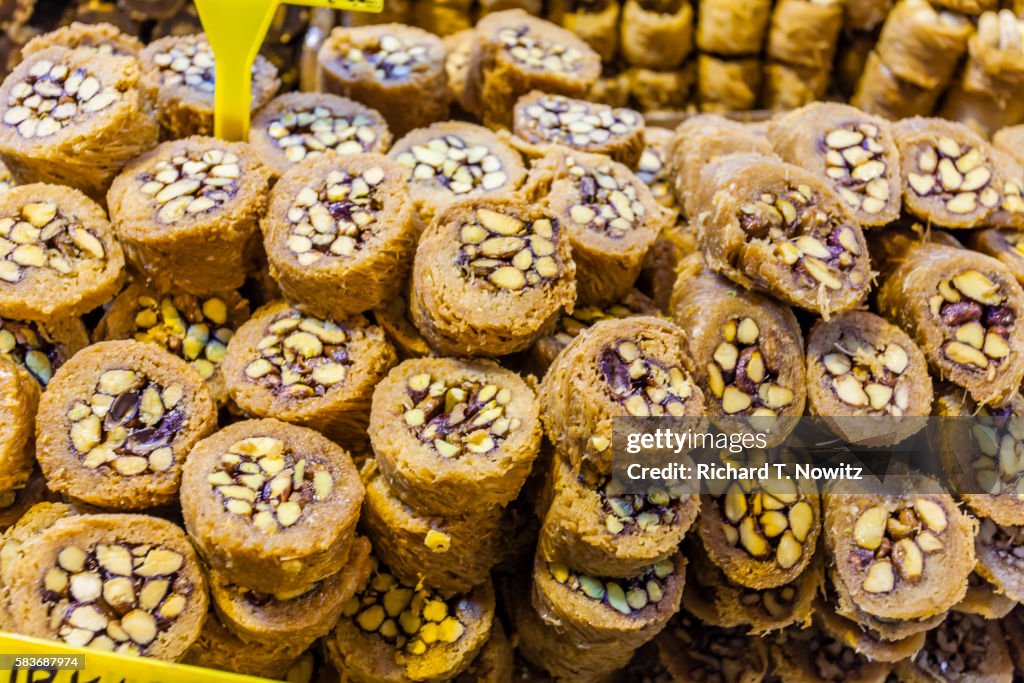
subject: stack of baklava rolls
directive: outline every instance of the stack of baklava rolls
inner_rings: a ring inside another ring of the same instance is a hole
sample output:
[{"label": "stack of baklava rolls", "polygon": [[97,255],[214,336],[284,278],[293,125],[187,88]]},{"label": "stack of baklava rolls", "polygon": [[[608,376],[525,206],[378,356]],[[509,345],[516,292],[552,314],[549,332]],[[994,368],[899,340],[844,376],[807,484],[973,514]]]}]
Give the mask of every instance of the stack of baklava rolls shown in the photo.
[{"label": "stack of baklava rolls", "polygon": [[772,0],[755,0],[748,2],[701,0],[697,10],[696,44],[700,52],[697,58],[697,100],[702,111],[718,112],[753,109],[759,97],[762,70],[760,56],[771,16]]},{"label": "stack of baklava rolls", "polygon": [[824,97],[831,81],[832,65],[843,19],[844,0],[782,0],[774,6],[768,31],[762,95],[762,105],[769,109],[793,109]]}]

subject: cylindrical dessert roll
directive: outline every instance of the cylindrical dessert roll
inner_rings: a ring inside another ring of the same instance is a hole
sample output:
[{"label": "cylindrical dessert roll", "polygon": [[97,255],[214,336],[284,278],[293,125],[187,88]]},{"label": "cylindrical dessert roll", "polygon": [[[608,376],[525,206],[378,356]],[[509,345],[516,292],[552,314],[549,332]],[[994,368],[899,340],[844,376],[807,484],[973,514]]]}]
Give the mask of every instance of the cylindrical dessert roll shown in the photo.
[{"label": "cylindrical dessert roll", "polygon": [[0,357],[0,431],[5,436],[0,444],[0,491],[12,491],[26,485],[34,468],[33,434],[36,422],[36,415],[39,404],[40,388],[28,371],[10,359]]},{"label": "cylindrical dessert roll", "polygon": [[429,345],[410,320],[408,309],[408,295],[402,291],[389,302],[382,307],[373,310],[373,319],[385,332],[389,341],[394,345],[399,359],[421,358],[436,355]]},{"label": "cylindrical dessert roll", "polygon": [[1003,619],[1019,604],[1010,598],[998,592],[995,586],[983,578],[975,570],[968,578],[968,585],[967,594],[953,609],[958,612],[980,615],[986,619]]},{"label": "cylindrical dessert roll", "polygon": [[622,69],[620,64],[612,63],[603,65],[601,76],[589,89],[583,98],[589,101],[603,104],[613,107],[628,107],[631,94],[631,86],[630,71]]},{"label": "cylindrical dessert roll", "polygon": [[777,154],[784,160],[826,177],[843,201],[849,205],[863,227],[884,227],[900,217],[902,197],[902,179],[899,153],[888,121],[863,113],[852,107],[836,103],[814,103],[771,122],[768,135]]},{"label": "cylindrical dessert roll", "polygon": [[[46,486],[45,479],[38,469],[34,469],[27,483],[18,488],[0,493],[0,531],[6,530],[22,520],[28,513],[30,509],[37,505],[47,505],[51,501],[59,500],[59,496],[51,492]],[[0,573],[2,573],[3,552],[2,539],[0,539]],[[11,624],[5,624],[0,614],[0,627],[7,629]],[[1,595],[0,600],[5,600]]]},{"label": "cylindrical dessert roll", "polygon": [[470,0],[433,0],[429,2],[413,1],[408,24],[421,28],[435,35],[444,37],[473,27],[474,3]]},{"label": "cylindrical dessert roll", "polygon": [[1011,228],[1020,229],[1024,228],[1024,166],[1011,154],[997,147],[990,147],[989,152],[996,174],[1001,183],[999,186],[1001,203],[995,212],[989,216],[986,222],[990,225],[997,228]]},{"label": "cylindrical dessert roll", "polygon": [[[755,107],[760,90],[762,73],[760,60],[756,58],[745,58],[725,59],[709,53],[700,53],[697,58],[697,97],[701,112],[720,113],[749,110]],[[706,0],[701,4],[713,4],[716,0]]]},{"label": "cylindrical dessert roll", "polygon": [[909,254],[884,282],[878,293],[878,310],[912,337],[924,353],[933,371],[968,391],[980,404],[1005,404],[1015,395],[1024,376],[1024,324],[1019,315],[1024,308],[1024,292],[1006,267],[989,256],[945,246],[923,244]]},{"label": "cylindrical dessert roll", "polygon": [[700,0],[697,13],[696,45],[701,51],[722,55],[751,55],[760,53],[771,11],[772,4],[770,0],[750,0],[746,2],[737,2],[733,0]]},{"label": "cylindrical dessert roll", "polygon": [[199,295],[236,289],[242,285],[258,247],[258,221],[266,207],[271,173],[248,144],[223,142],[214,138],[196,136],[164,143],[149,153],[131,162],[115,180],[107,196],[107,202],[116,234],[123,243],[130,263],[159,289],[177,289]]},{"label": "cylindrical dessert roll", "polygon": [[809,67],[773,61],[764,64],[761,97],[761,104],[766,109],[776,111],[787,111],[803,107],[825,97],[831,78],[830,67]]},{"label": "cylindrical dessert roll", "polygon": [[120,288],[124,278],[124,255],[102,208],[82,193],[68,187],[38,183],[16,186],[0,197],[0,292],[0,316],[47,323],[82,315],[109,301]]},{"label": "cylindrical dessert roll", "polygon": [[884,683],[892,668],[892,664],[872,660],[860,654],[840,640],[833,637],[816,625],[806,629],[791,629],[779,636],[769,651],[773,665],[773,671],[783,681],[798,683],[822,683],[830,681],[842,681],[852,683]]},{"label": "cylindrical dessert roll", "polygon": [[25,368],[43,389],[47,386],[55,371],[69,358],[89,344],[89,335],[80,318],[70,318],[43,323],[0,318],[0,356],[5,356]]},{"label": "cylindrical dessert roll", "polygon": [[242,640],[224,626],[212,610],[206,618],[199,636],[180,659],[181,663],[249,676],[259,676],[285,679],[290,668],[305,648],[288,642],[255,645]]},{"label": "cylindrical dessert roll", "polygon": [[0,121],[0,157],[18,183],[47,182],[73,187],[98,200],[102,198],[114,177],[125,163],[156,145],[158,131],[147,101],[138,87],[140,74],[138,62],[130,56],[106,55],[89,48],[73,49],[51,47],[29,55],[0,85]]},{"label": "cylindrical dessert roll", "polygon": [[620,41],[623,56],[630,65],[651,69],[670,70],[679,67],[693,50],[694,12],[690,0],[627,0],[622,9]]},{"label": "cylindrical dessert roll", "polygon": [[328,659],[347,681],[432,681],[449,680],[468,668],[487,641],[494,621],[495,600],[493,587],[490,581],[463,595],[448,596],[423,586],[404,583],[374,558],[374,566],[369,583],[345,605],[341,619],[332,633],[324,639]]},{"label": "cylindrical dessert roll", "polygon": [[915,116],[926,116],[932,114],[942,90],[923,88],[900,78],[885,64],[876,51],[871,51],[850,101],[851,105],[867,113],[895,120]]},{"label": "cylindrical dessert roll", "polygon": [[479,115],[486,126],[493,128],[512,125],[514,105],[519,98],[533,90],[570,96],[583,96],[597,80],[601,70],[601,57],[572,32],[531,16],[520,9],[491,13],[478,23],[466,83],[465,100],[469,110]]},{"label": "cylindrical dessert roll", "polygon": [[978,560],[977,573],[996,587],[997,592],[1019,603],[1024,597],[1024,559],[1018,556],[1024,547],[1024,526],[1002,526],[990,519],[984,518],[980,520],[979,532],[975,538],[975,550]]},{"label": "cylindrical dessert roll", "polygon": [[[912,253],[922,245],[934,245],[957,249],[964,249],[964,245],[950,232],[939,229],[929,228],[917,222],[902,221],[890,225],[885,231],[866,231],[873,269],[879,272],[880,282],[884,282],[906,259]],[[963,235],[970,233],[959,233]]]},{"label": "cylindrical dessert roll", "polygon": [[925,645],[925,632],[915,633],[904,638],[893,640],[882,639],[879,634],[837,613],[824,597],[820,597],[814,601],[814,622],[825,634],[871,660],[878,662],[895,663],[914,656]]},{"label": "cylindrical dessert roll", "polygon": [[559,145],[585,152],[605,155],[632,168],[638,162],[644,146],[644,120],[639,113],[630,109],[620,109],[554,94],[534,91],[515,102],[513,133],[526,144],[523,150],[531,157],[543,155],[551,145]]},{"label": "cylindrical dessert roll", "polygon": [[456,107],[469,111],[464,101],[465,88],[469,70],[469,65],[475,34],[474,29],[465,29],[454,34],[445,37],[443,41],[446,51],[445,68],[449,98]]},{"label": "cylindrical dessert roll", "polygon": [[831,65],[843,20],[844,0],[783,0],[774,7],[768,33],[766,56],[783,63],[820,69],[822,65]]},{"label": "cylindrical dessert roll", "polygon": [[410,306],[412,321],[434,349],[449,355],[476,355],[499,356],[525,349],[548,330],[564,307],[571,310],[576,297],[575,267],[565,229],[547,209],[512,195],[507,198],[482,198],[457,202],[440,213],[419,241],[412,271]]},{"label": "cylindrical dessert roll", "polygon": [[1018,282],[1024,284],[1024,230],[1002,230],[993,228],[977,231],[972,231],[968,239],[968,244],[973,250],[997,259],[1011,271]]},{"label": "cylindrical dessert roll", "polygon": [[[143,69],[142,88],[149,98],[156,103],[158,121],[167,139],[182,138],[193,135],[212,135],[214,128],[214,109],[215,75],[213,50],[204,34],[176,34],[154,40],[142,52],[140,58]],[[257,55],[253,66],[251,109],[255,112],[273,98],[280,85],[276,68],[263,55]]]},{"label": "cylindrical dessert roll", "polygon": [[59,640],[76,647],[83,646],[168,660],[178,659],[198,637],[208,609],[207,585],[198,559],[185,533],[167,520],[141,515],[103,515],[78,515],[60,520],[18,548],[18,559],[3,576],[9,592],[17,631],[26,635]]},{"label": "cylindrical dessert roll", "polygon": [[253,415],[276,418],[314,428],[338,439],[364,440],[373,388],[396,362],[396,355],[381,329],[372,325],[361,315],[339,320],[310,317],[284,302],[274,302],[256,311],[251,319],[239,328],[229,344],[222,368],[229,393],[241,409]]},{"label": "cylindrical dessert roll", "polygon": [[888,16],[876,46],[878,56],[897,78],[929,90],[942,90],[951,83],[954,71],[967,48],[967,42],[973,31],[973,26],[967,18],[960,15],[934,8],[927,0],[899,0]]},{"label": "cylindrical dessert roll", "polygon": [[992,142],[995,147],[1012,155],[1019,163],[1024,164],[1024,124],[1004,128],[997,132],[992,137]]},{"label": "cylindrical dessert roll", "polygon": [[392,138],[386,122],[380,113],[355,101],[327,93],[291,92],[273,99],[257,113],[252,122],[249,141],[265,164],[278,176],[282,175],[294,165],[304,160],[320,156],[330,151],[342,154],[385,153],[390,146]]},{"label": "cylindrical dessert roll", "polygon": [[638,67],[632,67],[623,74],[628,86],[628,98],[636,108],[644,112],[657,112],[685,110],[693,101],[693,91],[696,79],[696,63],[690,60],[680,68],[669,71],[656,70]]},{"label": "cylindrical dessert roll", "polygon": [[21,54],[23,59],[30,55],[48,48],[57,46],[73,49],[84,47],[97,49],[100,53],[138,57],[144,46],[138,38],[123,32],[117,27],[108,23],[73,23],[35,37],[22,47]]},{"label": "cylindrical dessert roll", "polygon": [[208,565],[226,581],[262,592],[274,593],[303,589],[340,571],[348,558],[363,497],[363,487],[349,453],[314,431],[273,420],[252,420],[235,423],[198,443],[189,455],[183,476],[181,503],[186,527]]},{"label": "cylindrical dessert roll", "polygon": [[598,54],[602,62],[609,62],[613,60],[619,48],[620,37],[619,32],[621,10],[620,3],[612,0],[551,0],[548,4],[546,16],[549,20],[567,29],[584,41]]},{"label": "cylindrical dessert roll", "polygon": [[21,560],[18,551],[22,545],[61,519],[78,514],[77,510],[68,504],[53,502],[38,502],[27,507],[19,518],[11,521],[0,537],[0,601],[0,624],[7,631],[13,631],[16,627],[9,603],[9,585],[5,578],[13,566]]},{"label": "cylindrical dessert roll", "polygon": [[394,369],[374,390],[369,433],[379,467],[398,497],[419,512],[452,515],[508,504],[517,497],[540,450],[541,428],[534,391],[521,377],[491,361],[463,361],[448,359],[421,359],[406,361]]},{"label": "cylindrical dessert roll", "polygon": [[321,86],[325,92],[346,96],[372,107],[383,115],[395,135],[401,136],[414,129],[426,126],[445,117],[448,111],[449,102],[446,89],[445,49],[440,37],[418,28],[397,23],[353,28],[336,27],[326,41],[318,54]]},{"label": "cylindrical dessert roll", "polygon": [[397,141],[388,155],[406,169],[411,196],[425,222],[429,223],[439,212],[458,199],[498,196],[516,190],[526,177],[526,169],[519,154],[488,129],[468,123],[445,121],[414,131]]},{"label": "cylindrical dessert roll", "polygon": [[108,341],[94,344],[75,355],[57,371],[40,403],[36,443],[37,457],[51,489],[101,508],[136,510],[169,503],[177,497],[183,463],[193,445],[216,429],[216,403],[202,379],[186,362],[151,344],[134,341]]},{"label": "cylindrical dessert roll", "polygon": [[860,226],[849,208],[825,182],[809,171],[762,155],[742,154],[723,158],[707,166],[701,174],[698,204],[704,212],[698,218],[699,241],[709,266],[742,286],[767,292],[786,302],[825,316],[854,308],[863,302],[868,293],[870,276],[867,247]]},{"label": "cylindrical dessert roll", "polygon": [[303,311],[322,316],[347,317],[379,306],[396,296],[408,273],[422,225],[411,200],[404,168],[380,154],[331,155],[311,159],[292,167],[274,186],[268,210],[261,224],[271,276],[277,281],[285,297]]},{"label": "cylindrical dessert roll", "polygon": [[912,683],[940,680],[956,683],[980,682],[1009,683],[1014,677],[1014,667],[1007,646],[1007,642],[999,621],[987,620],[980,616],[952,611],[938,628],[929,632],[925,645],[914,658],[905,660],[897,665],[896,672],[900,680]]},{"label": "cylindrical dessert roll", "polygon": [[696,417],[704,413],[704,395],[691,376],[693,362],[686,349],[686,332],[669,322],[658,318],[644,316],[601,322],[580,333],[555,360],[545,376],[540,389],[541,418],[548,438],[578,472],[583,462],[589,462],[599,474],[608,474],[611,469],[612,418],[624,416],[645,417],[653,416]]},{"label": "cylindrical dessert roll", "polygon": [[645,146],[640,158],[636,165],[635,173],[648,187],[656,201],[669,209],[676,210],[678,201],[673,193],[672,172],[669,164],[671,147],[674,136],[673,132],[669,129],[657,127],[645,128]]}]

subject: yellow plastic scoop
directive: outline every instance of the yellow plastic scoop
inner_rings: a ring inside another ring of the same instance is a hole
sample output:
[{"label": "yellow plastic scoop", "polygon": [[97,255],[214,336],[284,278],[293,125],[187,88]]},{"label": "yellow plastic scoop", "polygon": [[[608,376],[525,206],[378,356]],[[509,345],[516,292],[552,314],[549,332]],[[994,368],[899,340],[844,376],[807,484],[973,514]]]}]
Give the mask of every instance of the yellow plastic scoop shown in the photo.
[{"label": "yellow plastic scoop", "polygon": [[275,13],[281,4],[288,4],[379,13],[383,7],[383,0],[194,0],[199,16],[215,57],[216,68],[215,93],[215,135],[223,139],[235,141],[247,139],[250,121],[252,66]]}]

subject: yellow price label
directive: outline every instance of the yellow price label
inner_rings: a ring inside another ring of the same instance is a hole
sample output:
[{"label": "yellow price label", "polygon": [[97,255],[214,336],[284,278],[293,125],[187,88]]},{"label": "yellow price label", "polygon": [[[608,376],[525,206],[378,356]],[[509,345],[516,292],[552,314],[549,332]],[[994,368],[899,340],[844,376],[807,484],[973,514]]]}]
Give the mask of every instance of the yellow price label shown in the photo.
[{"label": "yellow price label", "polygon": [[251,94],[252,66],[275,13],[281,4],[288,4],[378,13],[383,9],[383,0],[194,0],[206,35],[214,54],[216,66],[215,93],[215,135],[223,139],[236,141],[247,139],[251,112]]}]

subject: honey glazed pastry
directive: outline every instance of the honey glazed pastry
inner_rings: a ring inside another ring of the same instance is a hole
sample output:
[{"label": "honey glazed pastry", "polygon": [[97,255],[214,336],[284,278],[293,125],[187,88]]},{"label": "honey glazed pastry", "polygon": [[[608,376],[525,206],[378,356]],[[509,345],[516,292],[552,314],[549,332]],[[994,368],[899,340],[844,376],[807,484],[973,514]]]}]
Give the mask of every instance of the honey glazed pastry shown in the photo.
[{"label": "honey glazed pastry", "polygon": [[28,485],[34,466],[34,432],[41,389],[28,371],[10,359],[0,357],[0,423],[4,437],[0,447],[0,462],[3,466],[0,476],[0,491],[5,492],[4,497],[10,497],[9,493]]},{"label": "honey glazed pastry", "polygon": [[[1005,595],[998,593],[995,586],[983,578],[975,571],[968,578],[968,589],[964,599],[957,604],[954,609],[959,612],[979,615],[987,619],[1003,619],[1015,608],[1018,603]],[[1004,625],[1008,622],[1004,621]]]},{"label": "honey glazed pastry", "polygon": [[599,54],[602,62],[612,61],[620,47],[619,27],[622,10],[620,3],[610,0],[552,0],[548,4],[546,16],[551,21],[567,29],[584,41]]},{"label": "honey glazed pastry", "polygon": [[795,65],[782,62],[769,62],[764,65],[760,96],[762,104],[766,109],[773,111],[786,111],[801,108],[825,97],[831,81],[831,73],[826,68]]},{"label": "honey glazed pastry", "polygon": [[895,120],[915,116],[926,116],[932,113],[941,94],[941,90],[925,88],[900,78],[885,64],[877,52],[872,50],[867,56],[863,69],[857,81],[855,90],[850,100],[850,104],[867,113]]},{"label": "honey glazed pastry", "polygon": [[656,201],[666,207],[673,210],[677,208],[677,200],[673,193],[672,182],[672,174],[669,165],[669,156],[673,135],[672,131],[666,128],[654,127],[645,127],[645,147],[635,167],[635,173],[649,188]]},{"label": "honey glazed pastry", "polygon": [[622,106],[628,103],[643,112],[671,111],[685,109],[692,99],[696,78],[696,64],[692,61],[675,70],[667,71],[637,67],[630,67],[622,76],[628,87],[628,101],[617,105]]},{"label": "honey glazed pastry", "polygon": [[669,70],[679,68],[691,53],[694,46],[694,10],[690,0],[628,0],[623,4],[620,31],[621,51],[625,60],[632,66],[657,70]]},{"label": "honey glazed pastry", "polygon": [[824,597],[820,597],[814,601],[814,622],[825,634],[855,651],[860,655],[877,662],[895,663],[914,656],[925,644],[926,632],[920,632],[895,640],[887,640],[880,637],[878,633],[836,613],[832,605],[828,603]]},{"label": "honey glazed pastry", "polygon": [[[724,114],[733,111],[742,111],[750,109],[756,104],[761,90],[762,72],[760,59],[756,58],[723,58],[711,53],[702,52],[697,55],[697,98],[701,112]],[[706,0],[702,4],[715,4],[717,0]],[[698,42],[700,33],[698,28]]]},{"label": "honey glazed pastry", "polygon": [[764,52],[768,58],[787,65],[806,67],[820,72],[823,66],[832,64],[840,30],[843,25],[845,0],[783,0],[776,5],[772,13]]}]

